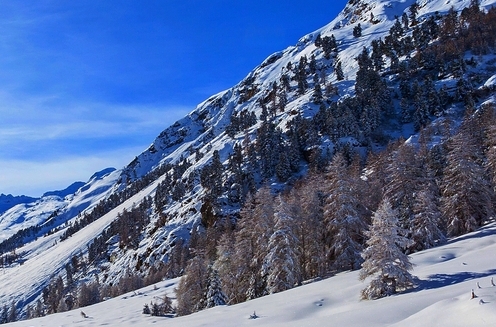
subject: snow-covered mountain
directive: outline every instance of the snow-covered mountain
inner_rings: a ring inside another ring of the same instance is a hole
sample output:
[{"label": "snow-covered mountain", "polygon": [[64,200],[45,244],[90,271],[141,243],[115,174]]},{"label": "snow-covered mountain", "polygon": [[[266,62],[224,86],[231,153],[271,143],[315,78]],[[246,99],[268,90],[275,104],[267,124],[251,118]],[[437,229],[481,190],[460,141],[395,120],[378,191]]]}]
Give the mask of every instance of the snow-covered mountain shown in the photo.
[{"label": "snow-covered mountain", "polygon": [[[86,209],[90,209],[94,205],[103,198],[107,196],[120,173],[113,168],[108,168],[94,174],[86,183],[82,182],[75,182],[63,190],[45,192],[40,198],[33,198],[22,196],[18,197],[6,196],[2,195],[3,199],[12,201],[3,203],[14,204],[4,211],[0,213],[0,240],[6,240],[20,230],[49,223],[45,232],[64,223]],[[40,235],[45,234],[40,231]]]},{"label": "snow-covered mountain", "polygon": [[0,213],[2,213],[9,209],[18,204],[31,202],[36,200],[37,199],[32,197],[26,196],[14,196],[11,194],[6,195],[4,194],[0,194]]},{"label": "snow-covered mountain", "polygon": [[[295,120],[315,118],[320,109],[317,86],[322,87],[328,104],[354,97],[356,77],[360,67],[356,58],[377,39],[386,37],[396,22],[416,2],[412,0],[350,0],[342,12],[327,25],[303,37],[294,45],[271,55],[235,86],[211,97],[200,104],[188,115],[163,131],[148,148],[121,170],[106,169],[96,174],[85,184],[74,184],[66,190],[46,193],[39,199],[17,199],[17,204],[0,211],[0,240],[13,240],[14,247],[0,253],[5,256],[15,249],[15,260],[4,265],[0,285],[0,304],[7,305],[14,302],[21,311],[42,297],[42,291],[55,277],[65,275],[65,269],[74,257],[86,258],[91,245],[101,241],[105,246],[105,261],[91,261],[83,272],[79,272],[78,280],[98,280],[108,284],[116,283],[130,268],[145,275],[149,268],[168,260],[171,251],[180,239],[188,240],[192,230],[209,223],[208,219],[235,219],[249,187],[259,188],[263,183],[281,189],[295,181],[290,177],[275,177],[276,173],[263,171],[264,166],[250,176],[245,170],[247,163],[240,164],[238,176],[233,168],[217,176],[216,180],[207,182],[207,176],[214,175],[209,169],[217,159],[223,167],[234,166],[234,153],[243,146],[243,157],[248,156],[250,146],[260,139],[265,121],[262,117],[269,116],[275,131],[290,132]],[[318,148],[322,157],[347,144],[363,152],[384,147],[379,138],[353,131],[348,134],[341,130],[334,135],[316,134],[314,143],[301,144],[301,158],[293,165],[290,175],[297,177],[305,174],[309,166],[308,160]],[[125,246],[116,235],[104,240],[98,240],[126,212],[130,212],[150,199],[154,199],[146,210],[147,220],[137,236],[135,246]],[[420,21],[446,13],[452,8],[457,11],[470,6],[471,0],[446,1],[419,0],[416,18]],[[385,139],[402,136],[408,138],[415,134],[412,120],[401,124],[393,119],[379,126]],[[494,86],[494,74],[480,67],[492,67],[493,54],[480,55],[476,88]],[[384,76],[392,89],[398,88],[391,60],[386,59]],[[454,77],[447,72],[436,82],[436,86],[456,84]],[[487,10],[496,4],[496,0],[482,0],[479,5]],[[336,41],[329,51],[321,43],[323,39]],[[479,102],[495,101],[493,91]],[[264,154],[258,154],[253,161],[264,161]],[[35,233],[18,234],[32,227]],[[408,60],[410,53],[397,60]],[[8,203],[2,195],[0,203]],[[306,301],[314,295],[306,294]],[[339,64],[342,75],[337,74]],[[299,80],[302,71],[307,72]]]}]

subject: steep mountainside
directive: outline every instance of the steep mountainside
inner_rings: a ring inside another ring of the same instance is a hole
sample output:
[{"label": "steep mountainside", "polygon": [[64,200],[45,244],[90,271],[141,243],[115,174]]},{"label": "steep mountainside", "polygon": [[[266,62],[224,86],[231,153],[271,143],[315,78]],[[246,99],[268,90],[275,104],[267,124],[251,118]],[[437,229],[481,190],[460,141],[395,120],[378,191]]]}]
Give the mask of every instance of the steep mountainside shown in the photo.
[{"label": "steep mountainside", "polygon": [[[471,103],[475,108],[494,101],[495,44],[478,44],[443,57],[432,51],[441,38],[450,33],[443,15],[469,7],[472,1],[396,0],[350,0],[342,12],[326,26],[303,37],[293,46],[271,55],[235,86],[204,101],[188,115],[163,131],[144,152],[140,154],[124,169],[117,171],[103,170],[72,194],[48,193],[40,199],[11,207],[0,216],[0,228],[3,274],[0,284],[0,305],[14,303],[24,315],[28,306],[43,302],[47,306],[49,297],[47,287],[60,276],[68,284],[85,281],[97,280],[103,284],[115,286],[125,277],[134,274],[145,276],[171,258],[173,251],[181,251],[179,244],[206,228],[235,223],[241,207],[252,192],[267,184],[274,190],[282,190],[292,185],[309,170],[326,166],[337,150],[361,154],[385,148],[389,141],[402,137],[407,139],[432,122],[437,123],[444,117],[459,119],[464,108]],[[436,101],[422,107],[416,104],[427,102],[429,93],[422,90],[435,90]],[[496,0],[482,0],[479,5],[486,11],[495,5]],[[55,311],[56,304],[44,311]]]}]

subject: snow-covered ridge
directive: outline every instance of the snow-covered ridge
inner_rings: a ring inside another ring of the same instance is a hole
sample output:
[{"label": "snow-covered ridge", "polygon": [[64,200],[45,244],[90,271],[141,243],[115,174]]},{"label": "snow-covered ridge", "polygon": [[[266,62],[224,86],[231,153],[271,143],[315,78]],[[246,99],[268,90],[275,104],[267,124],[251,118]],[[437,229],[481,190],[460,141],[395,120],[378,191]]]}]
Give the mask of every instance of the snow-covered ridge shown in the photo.
[{"label": "snow-covered ridge", "polygon": [[4,194],[0,194],[0,214],[1,214],[7,210],[18,204],[32,202],[36,200],[36,198],[20,195],[22,196],[15,196],[11,194],[6,195]]},{"label": "snow-covered ridge", "polygon": [[112,168],[107,168],[93,175],[86,183],[80,182],[76,182],[63,190],[46,192],[41,198],[20,198],[24,201],[12,206],[4,212],[0,212],[0,243],[16,233],[17,231],[31,227],[43,224],[50,218],[57,217],[57,224],[61,224],[72,218],[86,209],[90,208],[107,195],[119,177],[120,172]]}]

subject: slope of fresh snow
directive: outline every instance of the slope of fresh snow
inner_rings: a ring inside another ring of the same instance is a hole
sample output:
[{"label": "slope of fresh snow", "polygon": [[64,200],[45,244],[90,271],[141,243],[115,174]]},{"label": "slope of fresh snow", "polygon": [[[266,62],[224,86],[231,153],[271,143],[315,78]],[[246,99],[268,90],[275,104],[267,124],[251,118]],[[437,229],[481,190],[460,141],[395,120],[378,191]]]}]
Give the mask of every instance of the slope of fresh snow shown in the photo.
[{"label": "slope of fresh snow", "polygon": [[63,199],[57,196],[46,196],[33,202],[23,203],[16,205],[0,215],[0,240],[2,241],[13,235],[18,231],[29,227],[44,223],[52,213],[64,207],[65,204]]},{"label": "slope of fresh snow", "polygon": [[[161,325],[186,327],[201,326],[362,326],[483,326],[496,326],[496,286],[491,286],[491,278],[496,278],[496,223],[492,223],[473,233],[454,239],[440,247],[413,254],[411,259],[415,266],[413,272],[418,278],[416,289],[374,301],[359,301],[359,292],[366,285],[358,280],[358,272],[346,272],[324,280],[233,306],[224,306],[206,310],[188,316],[175,318],[157,317],[141,314],[144,303],[156,302],[166,294],[174,298],[173,290],[178,280],[164,281],[152,286],[88,307],[35,319],[8,324],[14,326],[144,326]],[[248,319],[254,311],[260,317],[256,319]],[[89,317],[84,319],[79,312],[84,311]],[[472,288],[477,297],[471,300]]]},{"label": "slope of fresh snow", "polygon": [[[36,300],[52,278],[63,273],[65,266],[75,254],[86,254],[88,245],[107,228],[124,209],[129,210],[138,203],[154,192],[157,185],[163,180],[159,179],[91,224],[87,226],[67,239],[61,242],[60,237],[64,229],[37,239],[16,250],[18,257],[17,263],[2,269],[0,281],[2,285],[0,289],[0,303],[17,303],[18,307],[22,307]],[[101,188],[106,189],[115,184],[115,179],[120,175],[120,171],[115,171],[93,179],[86,190],[81,189],[73,196],[76,198],[81,197],[80,201],[71,201],[72,207],[66,208],[69,212],[88,199],[95,200],[95,196],[86,197],[94,191],[98,195],[102,195]],[[125,256],[122,263],[112,266],[108,273],[111,278],[124,271],[129,267]],[[167,230],[167,234],[172,233],[179,226],[172,224]]]},{"label": "slope of fresh snow", "polygon": [[35,198],[27,196],[21,195],[23,196],[14,196],[11,194],[6,195],[4,194],[0,194],[0,214],[1,214],[7,210],[18,204],[31,202],[36,201],[37,198]]},{"label": "slope of fresh snow", "polygon": [[484,86],[487,87],[496,87],[496,74],[492,76],[485,82]]},{"label": "slope of fresh snow", "polygon": [[[334,62],[340,60],[345,77],[344,81],[337,81],[335,75],[330,73],[326,81],[334,84],[339,89],[339,98],[354,94],[354,81],[358,67],[356,58],[361,52],[364,46],[368,47],[372,41],[381,38],[388,34],[397,17],[401,17],[416,0],[358,0],[347,4],[343,11],[327,25],[302,37],[296,44],[271,55],[261,64],[248,74],[245,79],[231,88],[212,96],[197,106],[190,114],[166,129],[157,137],[149,148],[136,157],[123,172],[131,178],[138,178],[165,162],[177,163],[182,156],[194,163],[194,154],[187,152],[188,148],[198,149],[205,154],[204,160],[195,164],[195,168],[200,168],[209,159],[216,144],[235,143],[224,132],[231,115],[246,110],[260,116],[261,108],[259,101],[272,86],[274,82],[280,83],[281,76],[287,72],[287,64],[297,66],[301,57],[306,56],[308,60],[314,54],[318,63],[328,65],[330,72]],[[318,108],[311,101],[312,91],[289,99],[284,113],[277,113],[278,126],[284,130],[287,123],[293,116],[287,113],[301,112],[305,117],[313,116]],[[422,20],[436,12],[443,14],[452,8],[459,10],[470,5],[470,0],[419,0],[418,18]],[[323,51],[315,46],[314,41],[318,34],[322,36],[335,36],[339,50],[337,57],[328,60],[323,58]],[[242,92],[250,87],[254,87],[259,91],[246,101],[240,101]],[[359,22],[362,27],[362,36],[358,38],[353,37],[353,30]],[[496,0],[482,0],[481,7],[488,8],[496,4]],[[245,131],[252,135],[259,123]],[[375,22],[369,21],[372,13]],[[245,133],[239,133],[240,137]],[[403,135],[407,138],[411,135]]]}]

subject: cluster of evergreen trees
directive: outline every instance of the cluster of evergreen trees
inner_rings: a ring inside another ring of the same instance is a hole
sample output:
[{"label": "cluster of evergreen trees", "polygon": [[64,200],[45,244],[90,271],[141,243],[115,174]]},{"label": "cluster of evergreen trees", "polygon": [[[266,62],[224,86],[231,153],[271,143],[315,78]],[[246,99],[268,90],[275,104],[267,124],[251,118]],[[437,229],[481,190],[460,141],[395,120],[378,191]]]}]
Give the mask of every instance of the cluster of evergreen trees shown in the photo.
[{"label": "cluster of evergreen trees", "polygon": [[[338,271],[360,269],[362,278],[374,276],[370,285],[364,289],[362,297],[375,298],[414,286],[407,254],[432,247],[443,242],[446,238],[474,231],[494,216],[496,158],[494,149],[496,118],[494,106],[487,106],[468,114],[456,132],[448,123],[422,131],[418,145],[399,140],[393,143],[383,152],[370,155],[366,164],[362,164],[358,155],[349,159],[342,153],[336,153],[324,173],[313,172],[288,191],[275,195],[266,187],[261,189],[253,196],[248,196],[235,227],[229,219],[220,221],[192,245],[195,254],[189,262],[177,291],[178,301],[178,314],[187,314],[207,307],[213,303],[212,296],[220,303],[235,304],[246,300],[281,291],[300,285],[306,280],[327,276]],[[429,147],[428,142],[438,133],[444,134],[445,142]]]},{"label": "cluster of evergreen trees", "polygon": [[[494,182],[486,176],[494,176],[491,133],[494,122],[494,108],[487,106],[474,113],[479,91],[475,90],[473,77],[467,75],[467,65],[476,65],[476,61],[463,59],[461,55],[472,47],[458,47],[455,53],[448,51],[457,37],[464,44],[475,44],[480,37],[480,21],[488,22],[496,10],[481,11],[477,0],[459,16],[453,9],[445,16],[435,15],[423,21],[418,20],[416,3],[392,28],[385,41],[377,40],[371,44],[372,52],[365,47],[357,59],[359,67],[356,79],[355,96],[336,103],[325,100],[318,91],[321,79],[313,78],[315,103],[321,103],[319,112],[311,119],[295,118],[284,133],[277,128],[274,119],[278,110],[277,92],[305,93],[310,85],[308,78],[316,66],[314,56],[309,62],[303,55],[297,65],[288,65],[287,71],[293,74],[292,78],[281,77],[281,86],[275,84],[261,103],[263,111],[255,142],[245,142],[238,150],[240,154],[229,158],[228,167],[240,167],[238,180],[260,180],[270,181],[275,176],[279,181],[289,183],[304,159],[315,169],[327,168],[327,175],[317,174],[274,198],[267,189],[262,189],[253,198],[247,191],[239,201],[244,205],[234,230],[222,223],[222,215],[210,216],[205,227],[221,229],[220,236],[207,238],[216,241],[216,245],[204,245],[208,250],[195,256],[186,269],[183,285],[197,285],[195,291],[182,292],[189,288],[185,286],[178,289],[179,315],[207,307],[211,276],[219,276],[221,289],[216,292],[224,295],[228,303],[235,303],[293,287],[308,279],[325,276],[332,272],[363,267],[362,278],[377,275],[361,295],[366,298],[376,298],[413,285],[406,254],[434,246],[446,238],[473,231],[494,215]],[[382,154],[369,154],[367,163],[363,168],[349,146],[339,148],[330,165],[326,164],[332,156],[318,147],[323,136],[327,135],[339,145],[339,138],[352,135],[364,146],[381,139],[381,128],[386,118],[404,123],[412,122],[421,134],[419,145],[404,144],[404,139],[393,143]],[[422,130],[434,117],[443,115],[448,106],[462,103],[466,108],[466,118],[456,133],[447,118],[445,125]],[[395,257],[382,259],[399,262],[391,266],[374,257],[383,246],[394,246]],[[434,81],[448,77],[458,79],[455,90],[437,86]],[[384,76],[394,74],[400,94],[384,81]],[[317,35],[316,45],[333,44],[332,37],[325,40]],[[433,147],[426,142],[436,137],[444,139]],[[216,194],[223,194],[222,186],[216,178]],[[389,221],[388,231],[381,230],[380,221]],[[490,39],[482,53],[495,46]],[[215,176],[225,176],[220,167]],[[384,239],[387,233],[395,235],[390,240]],[[415,51],[415,56],[398,59]],[[296,89],[289,83],[290,79],[296,83]]]},{"label": "cluster of evergreen trees", "polygon": [[86,211],[82,214],[79,214],[77,219],[73,222],[70,222],[60,239],[62,242],[80,230],[103,216],[143,189],[166,172],[172,169],[172,165],[165,164],[160,166],[138,179],[131,179],[128,175],[128,185],[123,189],[117,192],[112,193],[109,197],[102,200],[90,211]]}]

